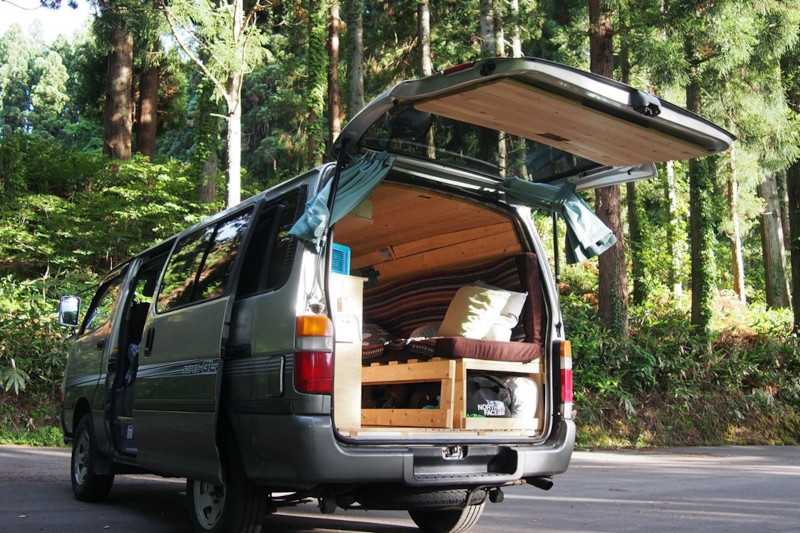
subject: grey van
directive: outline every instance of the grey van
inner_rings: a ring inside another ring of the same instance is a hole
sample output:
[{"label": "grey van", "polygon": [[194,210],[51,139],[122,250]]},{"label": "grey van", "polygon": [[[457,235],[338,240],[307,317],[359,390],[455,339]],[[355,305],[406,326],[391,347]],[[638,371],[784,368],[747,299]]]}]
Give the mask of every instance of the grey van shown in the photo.
[{"label": "grey van", "polygon": [[572,355],[549,261],[533,221],[532,210],[555,214],[566,222],[566,257],[575,262],[606,250],[615,240],[576,193],[584,190],[656,175],[653,162],[706,156],[728,149],[734,137],[692,113],[625,85],[548,61],[525,58],[488,60],[462,65],[426,78],[399,83],[376,98],[350,121],[335,144],[332,161],[269,189],[140,253],[106,275],[81,318],[79,298],[64,297],[60,307],[60,321],[77,329],[63,383],[62,424],[66,441],[72,444],[71,483],[78,500],[97,501],[109,494],[115,475],[145,472],[186,479],[191,524],[195,531],[259,531],[267,513],[314,498],[324,514],[336,509],[405,510],[423,532],[463,532],[477,522],[487,501],[501,502],[503,486],[526,484],[546,490],[568,466],[576,437],[572,411]]}]

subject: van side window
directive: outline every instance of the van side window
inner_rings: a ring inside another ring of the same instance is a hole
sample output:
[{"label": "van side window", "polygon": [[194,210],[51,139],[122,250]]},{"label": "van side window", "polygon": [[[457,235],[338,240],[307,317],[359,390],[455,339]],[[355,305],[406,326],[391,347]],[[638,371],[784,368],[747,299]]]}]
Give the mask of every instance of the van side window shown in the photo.
[{"label": "van side window", "polygon": [[207,226],[185,237],[178,242],[167,266],[157,300],[157,312],[164,312],[181,306],[222,296],[226,291],[235,259],[238,253],[243,236],[247,228],[252,212],[252,208],[211,226]]},{"label": "van side window", "polygon": [[289,230],[302,212],[305,186],[267,205],[260,213],[255,223],[253,234],[246,251],[236,297],[243,297],[263,291],[278,289],[285,284],[291,272],[296,241],[287,234]]},{"label": "van side window", "polygon": [[81,332],[81,334],[100,328],[108,321],[113,313],[114,305],[121,286],[122,280],[124,276],[121,274],[100,287],[91,304],[87,312]]}]

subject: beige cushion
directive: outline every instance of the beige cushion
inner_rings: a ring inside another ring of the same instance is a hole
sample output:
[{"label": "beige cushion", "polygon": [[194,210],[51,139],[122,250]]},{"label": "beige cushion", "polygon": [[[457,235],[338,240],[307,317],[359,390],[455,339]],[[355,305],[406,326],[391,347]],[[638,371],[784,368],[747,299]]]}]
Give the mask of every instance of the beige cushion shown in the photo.
[{"label": "beige cushion", "polygon": [[471,285],[460,288],[456,293],[448,308],[438,334],[442,336],[460,336],[475,339],[480,339],[484,337],[499,316],[510,296],[507,291]]}]

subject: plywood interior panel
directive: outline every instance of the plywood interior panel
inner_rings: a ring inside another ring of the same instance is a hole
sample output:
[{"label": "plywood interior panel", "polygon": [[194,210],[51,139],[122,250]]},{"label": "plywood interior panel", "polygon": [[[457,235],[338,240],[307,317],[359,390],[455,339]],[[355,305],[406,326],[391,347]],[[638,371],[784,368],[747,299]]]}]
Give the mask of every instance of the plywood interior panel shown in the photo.
[{"label": "plywood interior panel", "polygon": [[627,121],[587,107],[576,101],[558,96],[512,79],[503,79],[426,102],[416,103],[416,108],[427,112],[528,138],[608,166],[622,166],[675,159],[686,159],[709,155],[703,147]]},{"label": "plywood interior panel", "polygon": [[367,208],[356,215],[347,215],[336,224],[335,240],[351,249],[351,269],[374,268],[379,274],[379,283],[500,258],[522,251],[512,222],[503,214],[475,203],[399,184],[385,182],[370,195],[371,214]]}]

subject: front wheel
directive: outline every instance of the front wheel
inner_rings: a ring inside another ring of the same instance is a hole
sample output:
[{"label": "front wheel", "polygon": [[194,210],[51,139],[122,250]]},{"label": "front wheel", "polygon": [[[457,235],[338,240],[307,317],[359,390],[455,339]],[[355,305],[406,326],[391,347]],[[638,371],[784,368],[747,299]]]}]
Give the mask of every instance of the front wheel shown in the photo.
[{"label": "front wheel", "polygon": [[187,479],[187,496],[192,527],[194,532],[211,533],[231,532],[252,533],[260,532],[266,514],[267,496],[263,488],[259,487],[246,477],[241,459],[234,444],[221,449],[224,486],[197,480]]},{"label": "front wheel", "polygon": [[485,503],[481,503],[476,505],[469,505],[463,508],[457,509],[412,509],[408,511],[410,516],[420,530],[426,533],[463,533],[469,529],[477,523],[484,509]]},{"label": "front wheel", "polygon": [[114,479],[114,474],[102,474],[94,472],[94,466],[99,452],[94,433],[91,416],[87,413],[80,420],[75,431],[71,459],[71,482],[74,495],[78,500],[90,502],[102,500],[107,496],[111,489]]}]

